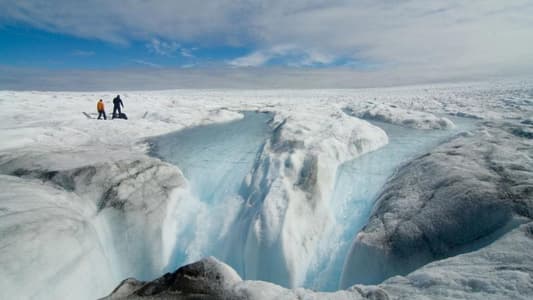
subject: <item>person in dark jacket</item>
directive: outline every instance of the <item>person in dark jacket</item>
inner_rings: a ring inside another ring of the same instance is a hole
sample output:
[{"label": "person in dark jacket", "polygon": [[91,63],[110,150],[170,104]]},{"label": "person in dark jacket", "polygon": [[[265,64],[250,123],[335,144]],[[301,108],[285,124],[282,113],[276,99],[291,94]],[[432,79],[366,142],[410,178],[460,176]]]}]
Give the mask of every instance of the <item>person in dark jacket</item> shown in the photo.
[{"label": "person in dark jacket", "polygon": [[[121,107],[123,108],[124,106],[119,94],[113,100],[113,106],[114,104],[113,110],[113,112],[112,119],[120,117],[121,113]],[[118,110],[118,115],[117,113]]]}]

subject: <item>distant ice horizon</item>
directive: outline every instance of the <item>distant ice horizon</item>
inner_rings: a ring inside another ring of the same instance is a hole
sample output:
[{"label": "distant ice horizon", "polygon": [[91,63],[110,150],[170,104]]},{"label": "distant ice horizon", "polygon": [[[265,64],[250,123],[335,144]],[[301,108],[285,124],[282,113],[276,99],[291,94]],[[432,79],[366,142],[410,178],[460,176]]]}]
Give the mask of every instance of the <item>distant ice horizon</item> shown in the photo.
[{"label": "distant ice horizon", "polygon": [[233,68],[159,69],[87,70],[58,70],[22,68],[14,68],[0,65],[0,90],[25,91],[62,91],[66,92],[113,91],[121,90],[126,91],[149,91],[191,89],[242,89],[246,90],[279,89],[311,90],[318,89],[356,89],[435,85],[494,83],[494,84],[520,81],[533,82],[533,74],[485,74],[472,75],[458,74],[451,76],[442,76],[438,74],[424,73],[422,75],[404,74],[400,71],[357,71],[344,68],[325,68],[321,69],[299,68]]}]

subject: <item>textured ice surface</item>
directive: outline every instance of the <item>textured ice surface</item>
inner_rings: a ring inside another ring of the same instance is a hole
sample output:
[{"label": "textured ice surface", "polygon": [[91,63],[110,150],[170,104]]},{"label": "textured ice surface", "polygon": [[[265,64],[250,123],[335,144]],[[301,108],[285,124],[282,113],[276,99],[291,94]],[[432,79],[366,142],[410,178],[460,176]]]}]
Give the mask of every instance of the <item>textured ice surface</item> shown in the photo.
[{"label": "textured ice surface", "polygon": [[347,287],[355,283],[378,283],[388,277],[399,274],[406,274],[431,261],[482,247],[498,238],[518,224],[512,219],[516,216],[529,218],[533,216],[531,208],[533,203],[533,156],[531,139],[515,139],[510,132],[512,127],[503,124],[485,123],[482,130],[477,130],[471,134],[462,136],[409,163],[399,170],[381,193],[372,216],[367,226],[357,235],[349,255],[343,272],[342,287]]},{"label": "textured ice surface", "polygon": [[335,225],[330,234],[323,240],[322,259],[318,262],[313,271],[308,274],[306,286],[321,290],[334,290],[338,289],[344,261],[352,241],[353,236],[368,222],[368,218],[378,192],[382,189],[387,180],[401,164],[427,152],[439,144],[461,132],[469,131],[474,128],[475,122],[467,119],[456,118],[454,119],[458,126],[448,130],[418,130],[380,122],[373,122],[373,124],[385,130],[389,138],[389,142],[386,146],[341,165],[338,171],[334,190],[331,200],[332,209],[335,213]]},{"label": "textured ice surface", "polygon": [[0,250],[0,294],[2,299],[74,299],[95,298],[101,296],[116,283],[116,274],[99,239],[97,229],[91,221],[94,205],[85,202],[78,196],[65,190],[44,184],[37,180],[28,181],[12,176],[0,175]]},{"label": "textured ice surface", "polygon": [[87,165],[80,153],[61,153],[43,156],[38,153],[14,154],[0,157],[0,171],[11,176],[0,175],[0,184],[3,190],[1,202],[0,229],[5,235],[1,242],[3,251],[0,257],[5,262],[0,270],[2,289],[9,298],[18,298],[22,291],[39,299],[55,299],[70,296],[80,299],[100,297],[106,294],[112,282],[116,283],[126,277],[134,276],[143,279],[151,279],[161,274],[168,263],[163,254],[166,246],[162,233],[162,226],[168,203],[175,193],[186,186],[181,173],[173,166],[152,158],[123,158],[115,162],[107,161]]},{"label": "textured ice surface", "polygon": [[477,251],[434,262],[423,267],[405,277],[396,276],[379,285],[390,294],[390,299],[476,299],[482,300],[489,299],[533,299],[533,263],[531,247],[533,246],[533,223],[529,223],[510,232],[486,247]]}]

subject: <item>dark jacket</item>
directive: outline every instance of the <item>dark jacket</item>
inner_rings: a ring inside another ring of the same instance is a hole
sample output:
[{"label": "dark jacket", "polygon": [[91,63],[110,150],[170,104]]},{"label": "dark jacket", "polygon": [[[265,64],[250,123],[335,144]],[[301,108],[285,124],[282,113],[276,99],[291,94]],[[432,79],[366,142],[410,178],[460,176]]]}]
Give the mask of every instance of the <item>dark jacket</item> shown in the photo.
[{"label": "dark jacket", "polygon": [[114,98],[113,101],[114,106],[119,106],[119,105],[123,107],[124,107],[123,103],[119,96],[118,96]]}]

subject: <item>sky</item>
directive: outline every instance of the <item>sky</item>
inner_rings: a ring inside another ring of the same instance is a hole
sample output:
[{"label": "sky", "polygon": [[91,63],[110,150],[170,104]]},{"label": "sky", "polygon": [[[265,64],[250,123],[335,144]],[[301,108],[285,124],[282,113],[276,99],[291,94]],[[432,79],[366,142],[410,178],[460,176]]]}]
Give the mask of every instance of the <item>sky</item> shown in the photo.
[{"label": "sky", "polygon": [[342,88],[393,85],[530,76],[533,72],[533,0],[449,0],[445,1],[409,0],[290,0],[197,0],[193,1],[171,0],[78,1],[62,0],[0,0],[0,89],[39,89],[62,90],[119,88],[124,89],[277,87],[290,88]]}]

